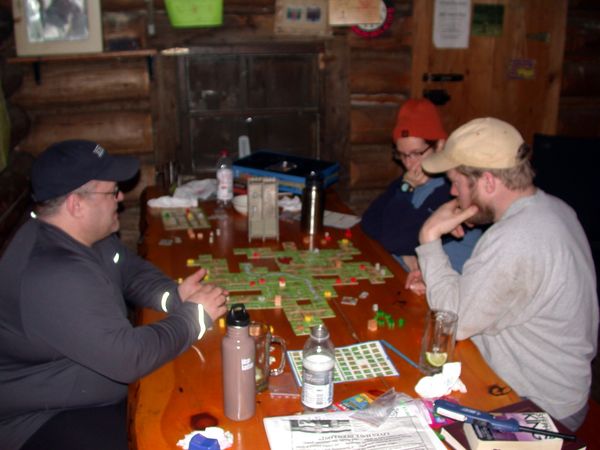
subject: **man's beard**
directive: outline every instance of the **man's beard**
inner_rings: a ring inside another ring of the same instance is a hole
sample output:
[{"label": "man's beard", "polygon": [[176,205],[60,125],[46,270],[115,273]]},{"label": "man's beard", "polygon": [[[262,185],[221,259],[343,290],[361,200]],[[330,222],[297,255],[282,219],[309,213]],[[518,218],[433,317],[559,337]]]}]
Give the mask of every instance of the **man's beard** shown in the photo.
[{"label": "man's beard", "polygon": [[468,224],[479,225],[486,225],[494,222],[494,212],[490,207],[486,205],[482,205],[475,190],[476,189],[471,188],[471,204],[478,207],[478,212],[473,216],[468,219]]}]

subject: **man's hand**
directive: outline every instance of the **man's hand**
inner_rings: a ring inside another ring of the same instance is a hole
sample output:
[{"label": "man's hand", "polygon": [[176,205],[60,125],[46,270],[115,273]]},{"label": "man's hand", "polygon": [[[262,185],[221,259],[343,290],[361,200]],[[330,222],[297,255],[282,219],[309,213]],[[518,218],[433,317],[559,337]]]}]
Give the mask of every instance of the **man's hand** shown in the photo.
[{"label": "man's hand", "polygon": [[429,178],[423,171],[420,164],[418,164],[411,169],[406,171],[403,176],[402,179],[410,184],[414,188],[425,184],[429,179]]},{"label": "man's hand", "polygon": [[405,288],[410,290],[418,295],[424,295],[426,292],[426,286],[424,281],[422,277],[422,274],[420,270],[414,270],[409,272],[405,283]]},{"label": "man's hand", "polygon": [[453,199],[439,207],[425,222],[421,228],[419,235],[419,243],[424,244],[438,239],[445,234],[450,233],[456,237],[460,237],[464,236],[464,231],[461,224],[466,221],[478,212],[477,206],[473,205],[464,210],[460,208],[457,199]]},{"label": "man's hand", "polygon": [[206,275],[206,270],[201,268],[197,271],[188,277],[179,285],[178,290],[180,296],[184,302],[191,302],[203,305],[205,312],[210,316],[213,321],[222,315],[227,311],[226,303],[228,292],[221,288],[212,284],[200,283]]}]

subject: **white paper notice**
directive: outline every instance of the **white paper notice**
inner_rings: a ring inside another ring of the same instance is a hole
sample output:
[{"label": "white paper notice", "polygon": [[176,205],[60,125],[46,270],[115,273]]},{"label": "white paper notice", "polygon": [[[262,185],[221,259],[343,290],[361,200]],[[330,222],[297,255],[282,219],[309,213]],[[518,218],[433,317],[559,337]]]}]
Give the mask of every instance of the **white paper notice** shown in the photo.
[{"label": "white paper notice", "polygon": [[464,48],[468,48],[470,31],[471,11],[471,0],[435,0],[433,24],[433,42],[435,47],[440,49],[451,48],[455,49]]}]

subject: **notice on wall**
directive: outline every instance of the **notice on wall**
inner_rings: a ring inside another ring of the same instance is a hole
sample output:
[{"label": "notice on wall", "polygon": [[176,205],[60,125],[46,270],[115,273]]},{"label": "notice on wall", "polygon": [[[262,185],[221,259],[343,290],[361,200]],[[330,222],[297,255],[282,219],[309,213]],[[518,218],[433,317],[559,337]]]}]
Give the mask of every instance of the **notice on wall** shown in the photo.
[{"label": "notice on wall", "polygon": [[380,12],[382,0],[329,0],[329,22],[331,26],[366,24],[372,24],[381,22]]},{"label": "notice on wall", "polygon": [[471,0],[435,0],[433,24],[433,42],[435,47],[439,49],[459,49],[468,48],[470,31],[471,11]]}]

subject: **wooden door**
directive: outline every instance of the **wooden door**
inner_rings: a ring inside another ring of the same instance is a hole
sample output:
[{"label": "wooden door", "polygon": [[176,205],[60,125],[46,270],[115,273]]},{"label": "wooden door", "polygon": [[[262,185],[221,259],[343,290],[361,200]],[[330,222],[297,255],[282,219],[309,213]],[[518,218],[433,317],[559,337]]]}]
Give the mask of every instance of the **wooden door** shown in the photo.
[{"label": "wooden door", "polygon": [[[511,123],[519,129],[530,145],[534,133],[555,134],[556,128],[566,23],[567,0],[483,0],[471,1],[471,25],[475,17],[475,12],[482,12],[481,6],[495,5],[500,14],[502,24],[497,35],[491,35],[490,30],[471,26],[467,49],[440,49],[435,47],[432,39],[435,0],[414,0],[415,38],[413,47],[412,92],[413,97],[422,97],[425,91],[446,92],[450,98],[441,108],[445,125],[449,131],[474,118],[488,116],[496,117]],[[449,76],[431,77],[436,74],[457,75],[462,81],[448,81]]]}]

